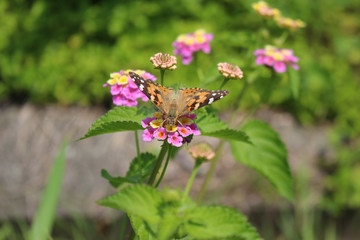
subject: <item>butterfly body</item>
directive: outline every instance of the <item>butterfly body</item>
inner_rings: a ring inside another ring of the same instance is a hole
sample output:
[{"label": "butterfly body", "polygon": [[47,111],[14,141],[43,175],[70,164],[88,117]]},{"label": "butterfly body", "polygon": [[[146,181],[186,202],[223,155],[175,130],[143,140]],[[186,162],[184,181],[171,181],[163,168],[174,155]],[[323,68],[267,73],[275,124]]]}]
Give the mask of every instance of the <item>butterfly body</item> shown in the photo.
[{"label": "butterfly body", "polygon": [[222,98],[230,92],[226,90],[218,90],[214,91],[197,88],[179,88],[176,94],[173,88],[166,88],[150,80],[146,80],[141,77],[133,72],[128,73],[132,79],[142,92],[156,105],[159,110],[164,116],[166,123],[171,126],[175,126],[177,123],[179,118],[186,114],[205,106],[210,104]]}]

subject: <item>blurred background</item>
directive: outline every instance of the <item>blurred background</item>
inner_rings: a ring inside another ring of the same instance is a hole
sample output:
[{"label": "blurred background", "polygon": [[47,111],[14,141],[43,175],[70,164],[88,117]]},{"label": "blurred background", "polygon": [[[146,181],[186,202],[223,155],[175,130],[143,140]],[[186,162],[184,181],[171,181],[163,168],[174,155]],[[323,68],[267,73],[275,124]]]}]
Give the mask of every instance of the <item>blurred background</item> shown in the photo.
[{"label": "blurred background", "polygon": [[[199,82],[194,64],[182,65],[178,56],[178,70],[166,73],[167,84],[191,87],[198,86],[214,89],[219,88],[217,62],[230,62],[240,66],[246,79],[252,83],[240,106],[246,112],[259,100],[259,92],[266,88],[260,80],[270,78],[267,69],[259,66],[255,73],[253,51],[268,44],[294,49],[294,55],[299,57],[299,97],[295,99],[292,94],[287,75],[279,74],[280,82],[267,104],[263,104],[254,116],[271,124],[278,132],[288,148],[289,160],[295,183],[295,202],[291,203],[280,197],[270,183],[253,171],[235,162],[230,153],[223,155],[205,201],[210,204],[219,203],[234,207],[245,213],[265,239],[350,239],[358,239],[360,218],[360,22],[360,3],[356,0],[320,0],[268,1],[270,5],[280,9],[285,16],[304,21],[307,27],[296,31],[281,29],[275,23],[263,20],[251,7],[254,1],[204,1],[196,0],[174,1],[90,1],[1,0],[0,5],[0,239],[24,239],[28,233],[54,159],[64,138],[71,135],[73,141],[82,136],[93,122],[113,106],[109,89],[102,87],[111,72],[128,69],[143,69],[159,77],[148,59],[157,52],[173,53],[172,42],[181,34],[201,29],[214,34],[210,55],[199,54],[198,66],[205,73],[204,81]],[[105,168],[115,175],[124,174],[135,152],[132,133],[118,133],[100,136],[78,142],[71,141],[66,157],[67,161],[53,231],[50,235],[53,239],[117,239],[121,213],[95,205],[95,201],[114,191],[100,175],[100,169]],[[184,187],[193,164],[185,151],[181,151],[178,158],[170,164],[163,186]],[[227,117],[226,105],[237,94],[231,95],[215,105]],[[239,81],[230,81],[226,88],[239,92],[243,84]],[[206,169],[205,165],[194,185],[193,194],[199,188]],[[143,149],[155,149],[158,144],[142,144]],[[260,33],[263,42],[257,42]],[[216,140],[208,139],[215,146]]]}]

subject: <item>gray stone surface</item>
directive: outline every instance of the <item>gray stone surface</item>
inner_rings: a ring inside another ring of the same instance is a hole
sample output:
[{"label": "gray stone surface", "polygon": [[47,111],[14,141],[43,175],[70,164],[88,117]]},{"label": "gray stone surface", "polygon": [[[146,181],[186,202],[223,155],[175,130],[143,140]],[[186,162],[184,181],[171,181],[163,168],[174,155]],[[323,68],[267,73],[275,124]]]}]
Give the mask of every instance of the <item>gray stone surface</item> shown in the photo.
[{"label": "gray stone surface", "polygon": [[[0,116],[0,218],[8,217],[25,216],[31,218],[37,206],[53,160],[57,153],[62,141],[66,136],[71,135],[73,140],[80,138],[95,120],[106,112],[101,108],[48,106],[42,107],[27,104],[22,106],[2,106]],[[101,168],[107,169],[113,175],[124,175],[128,168],[130,160],[136,155],[133,132],[123,132],[121,133],[101,135],[78,142],[72,141],[68,149],[66,170],[58,208],[58,214],[71,215],[78,213],[91,216],[110,216],[115,213],[110,209],[98,206],[95,201],[115,191],[100,175]],[[228,146],[226,146],[205,200],[210,203],[218,202],[239,208],[243,211],[250,211],[254,206],[277,201],[263,193],[257,192],[258,183],[269,185],[265,180],[253,171],[239,164],[233,160]],[[329,146],[326,135],[326,127],[320,127],[306,128],[299,126],[289,114],[275,112],[268,109],[257,112],[256,117],[267,121],[280,133],[281,137],[288,147],[290,164],[293,171],[298,171],[303,165],[309,169],[311,176],[319,176],[315,164],[320,153],[329,153]],[[194,163],[184,148],[177,156],[175,160],[170,163],[162,186],[167,186],[184,188]],[[209,164],[203,164],[193,186],[192,193],[193,197],[199,189]],[[160,144],[154,143],[141,143],[142,150],[156,152]],[[218,140],[213,138],[198,137],[195,141],[208,141],[214,146],[218,145]],[[315,186],[321,187],[321,177],[313,178]]]}]

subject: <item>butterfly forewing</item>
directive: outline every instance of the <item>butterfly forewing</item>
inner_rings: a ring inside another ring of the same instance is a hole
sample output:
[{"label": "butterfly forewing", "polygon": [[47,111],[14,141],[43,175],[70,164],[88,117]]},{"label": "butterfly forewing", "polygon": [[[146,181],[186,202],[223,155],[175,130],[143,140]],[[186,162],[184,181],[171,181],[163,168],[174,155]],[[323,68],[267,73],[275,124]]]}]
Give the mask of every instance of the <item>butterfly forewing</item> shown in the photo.
[{"label": "butterfly forewing", "polygon": [[214,91],[206,90],[198,88],[179,88],[177,102],[177,116],[181,116],[189,112],[194,111],[200,108],[210,104],[222,98],[230,92],[226,90],[218,90]]},{"label": "butterfly forewing", "polygon": [[134,82],[145,95],[158,107],[160,111],[164,113],[168,113],[170,110],[170,105],[174,98],[175,93],[173,88],[166,88],[156,83],[149,79],[145,79],[133,72],[129,72],[130,77],[131,77]]}]

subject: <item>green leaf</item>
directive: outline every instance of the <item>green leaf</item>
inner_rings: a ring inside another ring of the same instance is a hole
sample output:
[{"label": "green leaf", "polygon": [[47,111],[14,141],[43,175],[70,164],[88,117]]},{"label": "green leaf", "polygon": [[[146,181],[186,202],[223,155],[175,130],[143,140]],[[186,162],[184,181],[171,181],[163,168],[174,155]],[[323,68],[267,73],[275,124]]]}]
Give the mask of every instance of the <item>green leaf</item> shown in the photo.
[{"label": "green leaf", "polygon": [[51,231],[55,216],[56,208],[61,188],[62,180],[65,168],[66,158],[66,150],[68,143],[66,139],[62,144],[58,155],[54,161],[52,168],[50,172],[46,186],[41,200],[34,219],[31,228],[29,235],[29,240],[37,240],[48,239],[51,234]]},{"label": "green leaf", "polygon": [[125,131],[138,130],[144,129],[141,125],[141,120],[145,119],[145,118],[150,116],[150,112],[143,108],[125,107],[117,107],[111,110],[103,116],[101,117],[89,128],[87,133],[81,138],[78,140],[82,140],[94,136],[109,133]]},{"label": "green leaf", "polygon": [[227,140],[231,140],[240,141],[244,142],[251,143],[250,139],[249,138],[246,134],[246,133],[238,130],[230,129],[225,122],[223,122],[214,114],[209,114],[205,112],[207,111],[202,111],[197,113],[197,126],[198,126],[201,133],[201,135],[206,136],[215,137]]},{"label": "green leaf", "polygon": [[124,183],[133,183],[130,180],[125,177],[114,177],[109,174],[105,169],[102,169],[101,172],[101,176],[106,179],[108,180],[111,185],[112,186],[116,188],[123,184]]},{"label": "green leaf", "polygon": [[132,215],[129,215],[130,221],[131,221],[131,225],[134,230],[136,234],[139,238],[139,240],[157,240],[156,234],[155,234],[157,231],[157,224],[150,224],[145,222],[140,218],[136,216]]},{"label": "green leaf", "polygon": [[226,128],[228,129],[223,129],[215,131],[209,132],[202,132],[202,135],[205,136],[215,137],[227,140],[241,141],[244,142],[252,144],[247,134],[244,132],[237,130]]},{"label": "green leaf", "polygon": [[155,223],[159,222],[160,218],[158,211],[158,207],[162,200],[162,196],[156,189],[146,185],[133,185],[123,189],[117,193],[104,198],[96,202],[100,205],[122,210],[126,212],[131,215],[137,216],[141,218],[150,223]]},{"label": "green leaf", "polygon": [[298,71],[295,70],[291,67],[288,68],[288,73],[290,81],[290,85],[293,97],[296,99],[298,98],[299,94],[299,88],[300,82],[299,75]]},{"label": "green leaf", "polygon": [[201,133],[206,132],[210,132],[219,130],[223,129],[228,128],[227,124],[226,123],[221,121],[215,114],[207,114],[206,111],[198,111],[197,113],[197,117],[196,122],[197,126],[198,126]]},{"label": "green leaf", "polygon": [[108,180],[111,185],[116,188],[123,184],[124,183],[129,183],[136,184],[141,183],[145,180],[150,176],[155,164],[156,160],[156,156],[150,153],[141,153],[139,157],[135,157],[131,163],[128,171],[126,175],[126,177],[112,177],[106,170],[102,169],[101,173],[102,177],[103,177]]},{"label": "green leaf", "polygon": [[259,240],[261,239],[254,228],[248,223],[246,217],[240,213],[236,210],[231,208],[220,206],[205,206],[194,209],[190,212],[186,216],[188,220],[184,226],[186,232],[192,237],[196,239],[212,239],[217,238],[222,239],[232,237],[237,237],[237,239],[250,240]]},{"label": "green leaf", "polygon": [[277,133],[266,123],[256,120],[251,120],[242,128],[249,136],[254,145],[246,144],[239,142],[231,141],[230,143],[232,151],[236,160],[254,169],[264,176],[273,184],[280,194],[290,200],[293,200],[292,178],[287,158],[287,151],[285,145],[280,139]]},{"label": "green leaf", "polygon": [[165,212],[165,214],[162,218],[159,224],[158,233],[157,235],[159,240],[166,240],[173,236],[179,226],[182,222],[182,220],[179,216],[174,213],[170,211],[171,212]]}]

